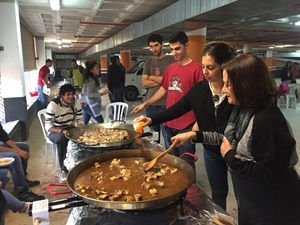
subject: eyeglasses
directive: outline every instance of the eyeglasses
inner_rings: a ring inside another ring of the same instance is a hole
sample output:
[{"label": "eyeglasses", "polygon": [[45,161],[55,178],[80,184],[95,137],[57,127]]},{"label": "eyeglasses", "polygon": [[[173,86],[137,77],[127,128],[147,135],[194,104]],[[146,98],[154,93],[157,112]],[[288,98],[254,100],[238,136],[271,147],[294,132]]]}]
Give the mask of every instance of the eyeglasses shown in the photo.
[{"label": "eyeglasses", "polygon": [[213,101],[215,102],[219,101],[219,96],[217,95],[213,95],[212,98]]}]

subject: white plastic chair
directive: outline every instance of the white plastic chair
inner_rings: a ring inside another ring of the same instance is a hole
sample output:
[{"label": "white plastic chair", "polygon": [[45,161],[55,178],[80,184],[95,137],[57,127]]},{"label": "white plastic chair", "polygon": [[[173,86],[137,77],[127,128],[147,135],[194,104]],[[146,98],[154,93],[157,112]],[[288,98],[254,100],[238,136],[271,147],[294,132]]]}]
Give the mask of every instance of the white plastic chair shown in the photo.
[{"label": "white plastic chair", "polygon": [[[297,89],[297,84],[285,84],[286,86],[284,89],[283,86],[281,86],[283,83],[279,86],[280,92],[281,90],[281,95],[279,99],[278,100],[278,107],[282,107],[283,106],[287,109],[291,107],[296,108],[297,104],[297,100],[296,93],[295,93]],[[284,90],[285,88],[285,92]]]},{"label": "white plastic chair", "polygon": [[[122,122],[126,123],[127,116],[128,110],[128,104],[123,102],[116,102],[112,103],[109,103],[106,107],[106,112],[105,123],[112,122]],[[111,117],[110,119],[110,116],[111,113],[113,113]]]},{"label": "white plastic chair", "polygon": [[45,153],[46,163],[48,162],[48,147],[51,147],[53,159],[53,163],[57,169],[58,167],[58,160],[57,149],[56,144],[55,144],[49,139],[47,135],[47,130],[46,132],[44,124],[45,122],[46,109],[41,109],[43,110],[38,111],[38,116],[42,129],[44,137],[46,141],[45,149]]},{"label": "white plastic chair", "polygon": [[288,93],[286,95],[286,108],[292,107],[292,101],[293,103],[293,108],[296,108],[297,102],[296,92],[297,84],[290,84],[289,87]]}]

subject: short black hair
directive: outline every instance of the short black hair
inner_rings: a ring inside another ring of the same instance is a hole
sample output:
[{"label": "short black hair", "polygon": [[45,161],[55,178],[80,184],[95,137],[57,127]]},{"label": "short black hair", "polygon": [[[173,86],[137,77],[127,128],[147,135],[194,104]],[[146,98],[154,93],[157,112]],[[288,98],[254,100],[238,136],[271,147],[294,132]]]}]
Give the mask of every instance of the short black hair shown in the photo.
[{"label": "short black hair", "polygon": [[73,62],[77,63],[76,59],[72,59],[71,62]]},{"label": "short black hair", "polygon": [[52,63],[52,60],[51,59],[47,59],[46,61],[46,65],[48,63]]},{"label": "short black hair", "polygon": [[68,92],[73,92],[75,95],[75,88],[70,84],[66,84],[62,85],[59,89],[59,96],[63,96],[64,95]]},{"label": "short black hair", "polygon": [[153,33],[155,34],[152,34],[149,36],[147,44],[149,44],[151,42],[159,42],[161,45],[163,41],[163,37],[159,34]]},{"label": "short black hair", "polygon": [[177,32],[171,35],[171,37],[169,39],[169,43],[174,43],[179,42],[181,44],[186,45],[188,42],[188,38],[186,34],[187,33],[182,32],[184,31],[181,31]]},{"label": "short black hair", "polygon": [[110,59],[110,61],[112,64],[116,64],[117,62],[117,60],[118,56],[112,56]]}]

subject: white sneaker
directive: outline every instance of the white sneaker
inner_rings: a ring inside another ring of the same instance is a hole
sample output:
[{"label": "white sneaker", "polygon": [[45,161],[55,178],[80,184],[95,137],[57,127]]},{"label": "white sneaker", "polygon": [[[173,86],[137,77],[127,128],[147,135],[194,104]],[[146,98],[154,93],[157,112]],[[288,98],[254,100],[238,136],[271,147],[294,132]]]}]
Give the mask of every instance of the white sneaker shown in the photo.
[{"label": "white sneaker", "polygon": [[59,182],[62,183],[66,183],[67,177],[67,173],[64,171],[62,171],[60,177]]}]

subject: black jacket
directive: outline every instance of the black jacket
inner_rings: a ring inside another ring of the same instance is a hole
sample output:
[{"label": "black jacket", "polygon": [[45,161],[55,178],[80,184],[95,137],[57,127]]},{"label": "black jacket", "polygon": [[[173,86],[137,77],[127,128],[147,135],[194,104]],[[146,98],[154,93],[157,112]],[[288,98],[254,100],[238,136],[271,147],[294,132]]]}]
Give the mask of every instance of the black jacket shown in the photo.
[{"label": "black jacket", "polygon": [[6,131],[4,130],[2,125],[0,123],[0,142],[1,140],[4,144],[5,143],[10,140],[11,140]]},{"label": "black jacket", "polygon": [[[173,106],[151,118],[154,124],[163,122],[175,119],[183,115],[189,111],[193,110],[197,122],[199,126],[200,130],[197,134],[197,142],[203,142],[203,136],[201,131],[215,131],[219,133],[224,133],[228,120],[231,114],[232,110],[234,106],[229,104],[226,97],[216,110],[212,98],[212,94],[207,81],[203,79],[203,81],[196,83],[188,93],[184,96],[175,104]],[[217,154],[220,154],[220,146],[206,145],[202,145],[207,149]]]},{"label": "black jacket", "polygon": [[114,88],[118,88],[126,86],[125,85],[125,70],[122,69],[119,65],[115,64],[111,64],[108,68],[107,77],[107,81],[108,89],[110,90]]}]

